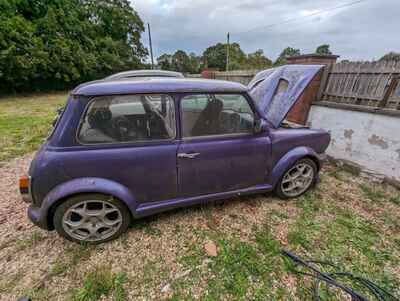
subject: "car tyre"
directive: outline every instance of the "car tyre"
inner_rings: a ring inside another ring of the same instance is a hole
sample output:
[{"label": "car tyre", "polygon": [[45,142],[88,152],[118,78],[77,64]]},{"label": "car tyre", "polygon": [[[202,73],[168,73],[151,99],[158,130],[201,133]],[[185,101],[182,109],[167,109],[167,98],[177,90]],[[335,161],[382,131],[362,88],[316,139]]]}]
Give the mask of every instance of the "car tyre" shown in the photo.
[{"label": "car tyre", "polygon": [[315,185],[318,173],[318,169],[316,164],[313,160],[308,158],[304,158],[297,161],[289,168],[285,172],[277,184],[275,189],[275,193],[281,198],[284,199],[295,198],[300,196],[306,192]]},{"label": "car tyre", "polygon": [[119,200],[111,196],[107,195],[91,193],[76,196],[69,198],[64,201],[56,208],[53,219],[54,226],[58,234],[67,239],[74,242],[96,244],[107,242],[115,239],[125,232],[129,226],[131,221],[131,216],[128,208]]}]

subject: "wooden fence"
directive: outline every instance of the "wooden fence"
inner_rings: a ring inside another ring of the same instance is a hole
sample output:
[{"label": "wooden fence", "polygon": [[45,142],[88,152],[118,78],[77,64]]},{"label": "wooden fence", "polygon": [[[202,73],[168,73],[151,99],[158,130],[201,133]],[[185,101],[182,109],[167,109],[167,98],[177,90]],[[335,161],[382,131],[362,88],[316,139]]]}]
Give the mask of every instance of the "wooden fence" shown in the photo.
[{"label": "wooden fence", "polygon": [[394,62],[343,62],[332,65],[327,71],[328,75],[325,87],[323,87],[322,96],[320,100],[338,103],[350,104],[378,108],[396,110],[400,110],[400,62]]},{"label": "wooden fence", "polygon": [[[344,61],[336,64],[326,66],[321,81],[321,85],[317,100],[332,103],[350,104],[362,108],[371,108],[375,110],[387,111],[397,114],[400,112],[400,62],[348,62]],[[256,70],[248,70],[245,71],[213,72],[212,78],[239,82],[246,86],[258,71]],[[201,77],[201,75],[193,75],[187,77]]]}]

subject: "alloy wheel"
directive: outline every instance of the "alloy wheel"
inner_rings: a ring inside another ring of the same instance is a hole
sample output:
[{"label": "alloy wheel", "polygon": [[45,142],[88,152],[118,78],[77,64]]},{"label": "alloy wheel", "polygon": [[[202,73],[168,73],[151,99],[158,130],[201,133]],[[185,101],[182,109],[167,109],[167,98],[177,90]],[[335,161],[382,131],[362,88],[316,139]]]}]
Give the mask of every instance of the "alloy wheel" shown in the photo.
[{"label": "alloy wheel", "polygon": [[300,162],[294,166],[288,171],[285,174],[281,183],[281,189],[284,194],[288,197],[295,197],[300,195],[304,192],[310,187],[313,182],[315,174],[314,168],[310,165],[304,162]]},{"label": "alloy wheel", "polygon": [[74,205],[67,209],[64,214],[62,220],[62,226],[65,232],[73,238],[80,241],[84,241],[93,242],[107,239],[116,233],[120,229],[123,220],[121,212],[116,206],[109,202],[104,200],[85,200]]}]

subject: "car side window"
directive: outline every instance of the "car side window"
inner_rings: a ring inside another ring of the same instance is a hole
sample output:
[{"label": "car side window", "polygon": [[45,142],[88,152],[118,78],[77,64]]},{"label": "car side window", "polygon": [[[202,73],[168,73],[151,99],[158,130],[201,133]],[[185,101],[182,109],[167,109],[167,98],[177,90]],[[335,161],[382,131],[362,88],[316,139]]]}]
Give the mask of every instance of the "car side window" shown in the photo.
[{"label": "car side window", "polygon": [[88,144],[132,142],[173,139],[176,135],[176,128],[174,100],[168,95],[156,94],[146,95],[132,95],[102,96],[96,97],[91,101],[84,117],[78,134],[78,138],[81,143]]},{"label": "car side window", "polygon": [[239,94],[199,94],[195,95],[190,95],[186,96],[181,99],[181,106],[182,116],[181,120],[182,126],[182,134],[184,138],[192,137],[218,135],[248,133],[252,133],[254,125],[254,114],[245,97]]}]

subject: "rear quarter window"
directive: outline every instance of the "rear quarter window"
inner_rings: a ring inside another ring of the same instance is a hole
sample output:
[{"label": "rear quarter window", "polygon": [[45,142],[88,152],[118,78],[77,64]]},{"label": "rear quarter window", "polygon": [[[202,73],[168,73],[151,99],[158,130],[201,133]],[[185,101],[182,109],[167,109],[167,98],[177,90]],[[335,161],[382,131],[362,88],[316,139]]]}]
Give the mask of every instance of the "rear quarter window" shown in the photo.
[{"label": "rear quarter window", "polygon": [[173,139],[176,134],[175,107],[173,98],[168,95],[152,95],[133,95],[101,96],[93,98],[89,104],[79,130],[78,135],[78,139],[80,143],[87,144],[115,143],[164,140]]}]

